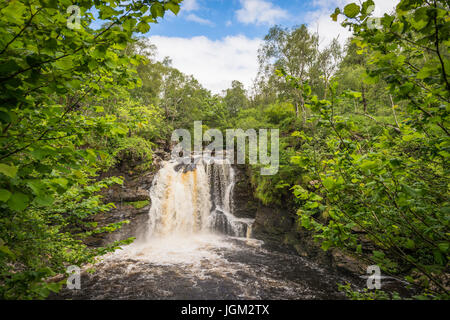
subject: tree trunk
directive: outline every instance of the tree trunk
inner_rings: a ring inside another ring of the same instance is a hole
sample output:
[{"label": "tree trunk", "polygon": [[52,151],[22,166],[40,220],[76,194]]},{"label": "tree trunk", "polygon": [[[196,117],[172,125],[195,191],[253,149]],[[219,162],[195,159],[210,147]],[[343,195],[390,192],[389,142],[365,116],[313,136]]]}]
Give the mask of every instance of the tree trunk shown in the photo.
[{"label": "tree trunk", "polygon": [[303,95],[301,95],[300,98],[302,112],[303,118],[303,124],[305,127],[307,118],[306,115],[306,110],[304,106],[305,102],[304,103]]},{"label": "tree trunk", "polygon": [[362,98],[363,108],[365,115],[367,112],[367,102],[365,94],[365,87],[366,86],[362,85]]},{"label": "tree trunk", "polygon": [[395,107],[392,96],[390,93],[389,96],[391,103],[393,113],[395,122],[397,127],[397,128],[401,129],[400,128],[396,114],[395,109]]}]

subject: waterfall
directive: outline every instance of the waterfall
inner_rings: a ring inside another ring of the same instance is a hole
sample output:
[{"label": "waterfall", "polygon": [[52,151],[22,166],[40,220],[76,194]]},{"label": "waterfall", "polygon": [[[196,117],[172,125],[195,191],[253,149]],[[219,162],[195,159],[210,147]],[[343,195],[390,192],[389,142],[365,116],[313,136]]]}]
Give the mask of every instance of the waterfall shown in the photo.
[{"label": "waterfall", "polygon": [[251,233],[251,226],[253,219],[238,218],[233,215],[233,199],[232,195],[235,182],[235,173],[228,159],[196,157],[194,163],[186,165],[174,160],[164,162],[162,167],[155,177],[150,192],[152,204],[149,213],[149,222],[147,238],[162,237],[173,235],[189,235],[203,233],[220,233],[236,237],[249,237]]}]

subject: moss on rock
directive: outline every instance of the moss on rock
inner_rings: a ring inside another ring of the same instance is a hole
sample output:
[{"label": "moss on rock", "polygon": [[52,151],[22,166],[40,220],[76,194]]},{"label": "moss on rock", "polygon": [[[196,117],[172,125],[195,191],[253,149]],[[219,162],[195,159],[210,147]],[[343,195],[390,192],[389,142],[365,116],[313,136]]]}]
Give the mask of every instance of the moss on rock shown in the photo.
[{"label": "moss on rock", "polygon": [[150,204],[150,201],[148,200],[144,200],[142,201],[126,202],[125,203],[125,204],[130,205],[137,209],[140,209],[145,207]]}]

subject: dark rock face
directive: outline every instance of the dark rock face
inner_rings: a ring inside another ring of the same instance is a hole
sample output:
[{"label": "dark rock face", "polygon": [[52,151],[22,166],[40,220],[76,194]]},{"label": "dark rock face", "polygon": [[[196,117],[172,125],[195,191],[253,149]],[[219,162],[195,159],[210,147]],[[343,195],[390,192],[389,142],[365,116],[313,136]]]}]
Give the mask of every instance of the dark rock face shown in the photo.
[{"label": "dark rock face", "polygon": [[131,205],[124,204],[122,205],[118,204],[116,208],[107,213],[95,216],[95,221],[98,222],[99,226],[103,226],[112,223],[116,223],[121,221],[128,220],[129,224],[124,224],[120,229],[114,232],[95,236],[88,239],[87,244],[93,246],[101,246],[115,241],[122,240],[132,237],[136,237],[140,234],[145,231],[148,219],[148,212],[150,208],[150,204],[140,209],[136,209]]},{"label": "dark rock face", "polygon": [[350,274],[355,274],[362,275],[366,273],[366,264],[356,258],[351,256],[336,249],[329,251],[323,251],[318,243],[314,241],[313,236],[309,231],[299,227],[292,209],[287,209],[276,207],[271,207],[260,204],[256,213],[256,219],[253,228],[253,236],[264,241],[266,247],[275,250],[286,252],[292,252],[325,266]]},{"label": "dark rock face", "polygon": [[251,185],[250,178],[244,166],[237,165],[233,167],[235,171],[235,185],[233,189],[233,213],[236,217],[243,218],[255,218],[257,211],[258,205],[258,201],[254,198],[253,193],[253,189]]},{"label": "dark rock face", "polygon": [[234,235],[232,233],[232,229],[233,229],[230,224],[225,215],[222,211],[218,210],[216,210],[215,214],[217,215],[216,216],[214,220],[214,230],[217,230],[224,234],[230,235]]},{"label": "dark rock face", "polygon": [[313,236],[309,231],[298,226],[294,207],[287,202],[282,206],[266,206],[253,197],[253,187],[250,181],[250,176],[245,167],[246,166],[235,166],[236,182],[233,193],[234,201],[234,214],[239,217],[256,218],[252,228],[252,237],[263,240],[266,248],[278,251],[293,253],[312,260],[323,265],[351,274],[365,274],[366,270],[366,265],[357,259],[336,249],[327,252],[323,251],[318,243],[314,241]]},{"label": "dark rock face", "polygon": [[233,221],[233,223],[230,222],[226,214],[220,210],[216,209],[214,213],[215,216],[214,219],[213,229],[220,232],[222,234],[228,235],[232,236],[245,238],[247,236],[247,232],[249,227],[248,223],[240,221]]},{"label": "dark rock face", "polygon": [[[132,237],[136,237],[144,232],[146,228],[148,219],[148,214],[151,205],[149,191],[154,177],[159,169],[161,163],[170,157],[170,153],[162,149],[153,151],[153,158],[151,167],[148,171],[142,172],[137,169],[140,163],[121,163],[120,167],[113,168],[102,174],[100,178],[104,178],[112,176],[119,176],[123,177],[123,185],[114,185],[103,191],[104,201],[107,203],[114,203],[116,207],[110,211],[96,215],[93,221],[97,222],[99,226],[104,226],[108,224],[128,220],[129,224],[123,224],[120,229],[112,233],[96,235],[86,240],[86,244],[93,246],[101,246],[114,241],[126,239]],[[149,203],[143,207],[135,205],[136,202]]]},{"label": "dark rock face", "polygon": [[[106,199],[117,204],[117,203],[143,201],[150,200],[148,191],[136,185],[132,186],[125,184],[124,185],[114,186],[110,187],[106,192]],[[138,180],[134,182],[137,184],[142,182]]]},{"label": "dark rock face", "polygon": [[255,233],[265,234],[269,237],[273,237],[275,239],[281,240],[280,236],[281,237],[292,229],[294,221],[288,214],[285,210],[279,208],[271,207],[260,205],[257,209],[254,230]]}]

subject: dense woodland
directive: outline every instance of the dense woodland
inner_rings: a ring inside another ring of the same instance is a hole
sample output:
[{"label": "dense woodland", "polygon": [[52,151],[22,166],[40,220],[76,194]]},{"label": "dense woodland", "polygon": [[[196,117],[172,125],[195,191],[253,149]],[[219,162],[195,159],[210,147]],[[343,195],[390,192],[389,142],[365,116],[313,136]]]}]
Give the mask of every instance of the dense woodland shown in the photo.
[{"label": "dense woodland", "polygon": [[[373,0],[351,4],[330,13],[333,20],[343,17],[343,24],[354,32],[344,48],[336,40],[323,49],[319,45],[319,38],[304,25],[291,28],[274,25],[266,36],[257,56],[260,67],[253,89],[246,91],[238,80],[221,95],[214,95],[193,78],[172,67],[170,57],[160,62],[154,57],[157,48],[139,35],[149,31],[151,24],[163,18],[167,10],[179,13],[181,0],[162,1],[146,0],[122,3],[118,0],[76,0],[81,10],[81,29],[67,28],[67,8],[74,3],[70,0],[11,0],[0,2],[0,295],[4,299],[41,299],[59,290],[64,282],[46,281],[54,275],[63,274],[67,265],[83,265],[134,240],[116,242],[107,247],[88,247],[82,241],[93,234],[115,231],[122,223],[99,227],[90,218],[115,206],[104,202],[99,191],[121,181],[120,177],[99,179],[100,174],[129,159],[141,159],[143,171],[151,167],[152,151],[170,139],[172,129],[192,127],[195,120],[203,120],[204,130],[211,128],[280,128],[280,170],[275,176],[260,176],[258,165],[248,166],[256,199],[267,205],[289,205],[301,228],[307,229],[325,251],[338,248],[362,260],[381,266],[383,273],[400,277],[419,290],[416,299],[448,299],[449,287],[450,204],[449,199],[450,24],[449,3],[444,0],[401,0],[395,11],[377,20],[371,18]],[[399,296],[379,291],[353,292],[350,287],[342,286],[350,298],[359,299],[385,299]],[[93,6],[105,22],[100,29],[90,29]]]}]

